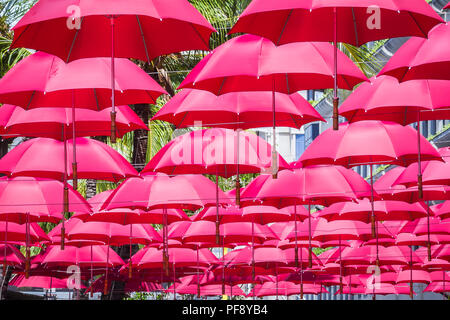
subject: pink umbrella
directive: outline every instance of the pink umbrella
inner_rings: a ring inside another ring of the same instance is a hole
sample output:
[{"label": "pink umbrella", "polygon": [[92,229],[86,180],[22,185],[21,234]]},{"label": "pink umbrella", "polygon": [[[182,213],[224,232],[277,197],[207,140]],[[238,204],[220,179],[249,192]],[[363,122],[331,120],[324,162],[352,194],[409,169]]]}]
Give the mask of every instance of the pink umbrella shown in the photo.
[{"label": "pink umbrella", "polygon": [[[347,167],[351,167],[366,164],[392,164],[405,166],[418,161],[418,150],[417,145],[411,144],[405,144],[404,141],[415,140],[417,135],[417,131],[408,126],[405,127],[392,122],[371,120],[369,121],[339,124],[341,129],[338,134],[329,129],[325,131],[318,137],[314,141],[300,157],[299,162],[304,166],[323,164],[327,164],[342,165]],[[422,136],[420,140],[422,146],[420,151],[421,159],[425,161],[430,160],[442,160],[436,149]],[[322,148],[325,144],[329,148]]]},{"label": "pink umbrella", "polygon": [[[412,220],[428,216],[427,212],[423,205],[419,203],[410,203],[399,201],[389,201],[374,201],[374,212],[376,221],[399,220]],[[335,203],[319,212],[319,217],[324,218],[329,221],[340,220],[357,220],[366,223],[370,223],[371,221],[370,215],[371,209],[371,202],[367,199],[363,199],[356,203],[350,202]]]},{"label": "pink umbrella", "polygon": [[[288,281],[268,282],[261,284],[256,285],[252,292],[249,293],[248,296],[255,296],[259,297],[270,296],[276,296],[280,295],[285,296],[296,295],[300,294],[300,289],[298,285],[293,282]],[[303,287],[303,292],[307,294],[311,294],[328,293],[328,291],[320,285],[307,283]]]},{"label": "pink umbrella", "polygon": [[424,79],[449,80],[448,72],[450,65],[449,58],[450,48],[446,40],[450,32],[450,27],[446,24],[439,24],[429,32],[428,39],[416,38],[409,39],[392,57],[380,72],[379,75],[388,75],[393,76],[402,81]]},{"label": "pink umbrella", "polygon": [[[128,179],[117,188],[105,202],[102,209],[109,210],[119,208],[125,208],[149,210],[156,209],[163,209],[165,213],[167,209],[172,208],[194,210],[216,204],[213,199],[219,199],[219,204],[231,204],[227,196],[215,189],[214,183],[210,180],[202,176],[188,176],[186,175],[171,177],[161,173],[153,173],[151,174],[146,174],[141,177]],[[163,240],[166,244],[167,236],[167,214],[164,213],[163,228]],[[164,256],[167,262],[167,247]]]},{"label": "pink umbrella", "polygon": [[[350,201],[360,198],[366,197],[370,195],[370,186],[354,171],[337,166],[314,166],[312,167],[296,169],[292,171],[287,170],[280,172],[278,179],[263,175],[253,180],[242,194],[243,202],[243,206],[250,206],[256,204],[270,205],[279,208],[293,205],[304,204],[308,205],[308,210],[310,213],[311,205],[318,204],[328,206],[335,202]],[[326,185],[322,181],[327,181]]]},{"label": "pink umbrella", "polygon": [[[176,293],[181,294],[198,294],[196,285],[192,284],[196,276],[187,276],[180,279],[181,283],[176,287]],[[223,295],[222,286],[218,284],[205,284],[200,286],[200,294],[197,296],[212,296]],[[231,296],[245,296],[245,294],[242,290],[238,285],[230,286],[232,285],[225,285],[225,294]],[[174,290],[173,285],[167,289],[167,292],[170,292]]]},{"label": "pink umbrella", "polygon": [[[17,287],[35,288],[56,289],[68,289],[68,284],[69,278],[60,278],[49,276],[32,276],[27,279],[22,275],[18,275],[12,279],[9,285]],[[80,288],[86,288],[82,283]]]},{"label": "pink umbrella", "polygon": [[[236,205],[240,204],[240,191],[239,173],[259,173],[264,171],[269,171],[273,164],[273,151],[271,146],[264,140],[253,134],[242,132],[238,132],[226,129],[214,128],[215,129],[197,130],[183,135],[176,138],[163,147],[151,160],[143,170],[143,173],[155,171],[172,175],[175,174],[209,174],[216,175],[216,188],[218,188],[218,176],[228,178],[237,174],[236,185]],[[285,169],[290,168],[289,164],[278,154],[276,154],[276,163],[280,169]]]},{"label": "pink umbrella", "polygon": [[429,30],[434,26],[443,21],[430,6],[418,0],[399,3],[391,0],[361,1],[356,2],[352,0],[328,1],[295,1],[285,0],[269,3],[261,0],[252,2],[242,14],[230,33],[242,32],[260,35],[271,40],[274,44],[279,45],[301,41],[332,41],[334,45],[334,63],[333,68],[335,77],[334,88],[334,129],[338,131],[338,109],[339,99],[337,93],[337,79],[340,74],[339,69],[342,60],[338,56],[338,41],[358,46],[370,41],[379,40],[392,37],[414,36],[426,37]]},{"label": "pink umbrella", "polygon": [[[160,120],[170,122],[178,128],[194,126],[201,122],[203,127],[218,127],[232,129],[246,129],[262,127],[270,127],[273,123],[272,92],[255,91],[245,92],[233,92],[217,96],[209,91],[185,89],[178,93],[156,113],[152,120]],[[298,93],[290,94],[279,94],[275,95],[276,115],[276,126],[298,128],[312,121],[325,121],[315,109]]]},{"label": "pink umbrella", "polygon": [[[76,137],[91,136],[109,136],[111,131],[110,129],[109,108],[98,111],[83,109],[77,109],[75,119],[72,119],[72,110],[69,108],[39,108],[26,111],[22,108],[11,105],[3,105],[0,109],[0,135],[6,138],[10,138],[22,136],[33,137],[44,137],[61,140],[65,140],[62,134],[62,127],[65,126],[65,131],[69,132],[73,131],[73,123],[76,122]],[[130,107],[126,106],[116,106],[117,114],[116,122],[117,128],[117,136],[121,137],[128,132],[140,129],[148,130],[148,128]]]},{"label": "pink umbrella", "polygon": [[[205,90],[218,95],[239,91],[272,91],[273,141],[272,145],[276,147],[276,92],[290,94],[297,91],[311,89],[320,89],[331,87],[334,83],[342,88],[351,90],[357,84],[368,79],[361,71],[346,55],[339,51],[340,62],[339,69],[339,76],[335,77],[332,71],[333,62],[333,47],[327,43],[294,43],[277,46],[268,39],[253,35],[243,35],[232,39],[216,48],[199,63],[187,76],[178,88],[191,88]],[[275,165],[272,171],[276,171]],[[337,57],[337,50],[334,53]]]},{"label": "pink umbrella", "polygon": [[0,252],[3,252],[4,257],[3,262],[3,275],[4,277],[7,271],[7,266],[11,266],[15,268],[19,268],[26,263],[26,259],[20,251],[15,246],[8,244],[0,244]]},{"label": "pink umbrella", "polygon": [[[150,64],[152,59],[158,56],[180,51],[196,49],[209,50],[208,41],[211,34],[215,30],[199,12],[185,0],[171,1],[170,5],[164,1],[142,1],[131,4],[127,1],[99,2],[94,5],[72,0],[66,0],[56,6],[52,1],[41,1],[32,8],[14,27],[14,36],[12,47],[27,47],[52,53],[67,62],[81,58],[96,57],[111,57],[111,85],[112,97],[111,101],[112,139],[115,143],[115,84],[116,74],[115,57],[130,58],[145,60]],[[50,33],[52,40],[48,42]]]},{"label": "pink umbrella", "polygon": [[[65,217],[61,216],[61,212],[70,210],[82,212],[90,212],[91,209],[89,205],[81,195],[70,187],[65,188],[63,184],[58,181],[39,178],[25,177],[8,178],[4,177],[0,179],[0,220],[6,220],[5,227],[5,233],[2,239],[6,241],[11,240],[8,229],[12,227],[8,221],[18,221],[26,224],[22,227],[26,235],[22,240],[26,242],[26,254],[27,258],[26,269],[27,276],[28,276],[30,252],[29,251],[29,245],[33,238],[30,233],[32,228],[36,227],[44,238],[48,240],[48,238],[39,226],[31,221],[47,221],[56,223]],[[67,200],[73,202],[69,205],[63,207],[60,196],[63,194],[67,196]]]},{"label": "pink umbrella", "polygon": [[[144,281],[140,279],[134,279],[132,280],[119,276],[112,277],[113,281],[117,280],[125,283],[124,286],[123,291],[127,293],[136,292],[161,292],[163,289],[163,287],[157,283]],[[104,290],[105,276],[101,276],[92,283],[90,287],[85,291],[89,292],[103,292]],[[111,284],[109,284],[108,291],[109,293],[111,290]]]},{"label": "pink umbrella", "polygon": [[[430,185],[450,185],[450,176],[449,172],[450,166],[450,147],[445,147],[438,150],[439,153],[444,161],[429,161],[422,163],[420,169],[418,168],[418,164],[414,163],[408,166],[399,176],[393,184],[400,184],[404,185],[408,187],[414,186],[419,184]],[[420,170],[420,175],[418,180],[417,171]]]},{"label": "pink umbrella", "polygon": [[347,118],[349,122],[355,122],[363,120],[375,120],[390,121],[398,123],[402,125],[406,125],[419,121],[443,119],[449,118],[450,108],[450,100],[447,95],[440,94],[450,88],[450,82],[442,80],[415,80],[400,83],[396,78],[388,76],[378,76],[370,79],[371,83],[364,83],[357,88],[349,96],[342,104],[339,109],[341,115]]},{"label": "pink umbrella", "polygon": [[[65,155],[63,142],[47,138],[35,138],[22,143],[12,150],[0,160],[1,172],[13,176],[26,176],[43,177],[59,180],[64,176],[65,168],[72,159],[70,155],[66,157]],[[78,172],[79,177],[85,179],[94,179],[112,181],[116,182],[125,178],[137,175],[137,172],[125,158],[112,148],[105,144],[95,140],[84,138],[77,138],[78,158],[79,163]],[[72,148],[73,140],[67,141],[69,151]],[[72,178],[72,171],[69,167],[68,172],[68,178]]]},{"label": "pink umbrella", "polygon": [[435,213],[436,217],[437,216],[442,220],[449,219],[450,217],[450,201],[447,201],[443,203],[439,205],[438,205],[432,209]]}]

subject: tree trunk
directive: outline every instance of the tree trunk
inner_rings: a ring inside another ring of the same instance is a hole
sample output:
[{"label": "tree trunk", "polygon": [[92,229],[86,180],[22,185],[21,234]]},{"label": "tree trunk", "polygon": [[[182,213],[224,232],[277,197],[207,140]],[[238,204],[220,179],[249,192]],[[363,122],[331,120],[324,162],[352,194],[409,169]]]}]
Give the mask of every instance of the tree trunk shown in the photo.
[{"label": "tree trunk", "polygon": [[[132,163],[136,170],[141,171],[145,167],[146,163],[146,159],[148,140],[148,131],[144,130],[135,130],[134,133],[133,146],[133,150]],[[150,111],[150,106],[147,104],[136,104],[133,108],[136,113],[146,125],[149,121]]]}]

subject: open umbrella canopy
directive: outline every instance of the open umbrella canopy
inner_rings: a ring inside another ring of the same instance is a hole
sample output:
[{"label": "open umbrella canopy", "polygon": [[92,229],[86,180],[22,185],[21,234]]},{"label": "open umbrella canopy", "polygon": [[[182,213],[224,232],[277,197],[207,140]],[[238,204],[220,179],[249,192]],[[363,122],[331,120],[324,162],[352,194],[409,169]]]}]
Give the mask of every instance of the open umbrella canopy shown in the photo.
[{"label": "open umbrella canopy", "polygon": [[[143,170],[142,173],[156,171],[172,175],[177,174],[213,174],[225,177],[229,177],[241,173],[258,173],[270,170],[272,163],[272,147],[263,139],[254,134],[243,132],[238,132],[227,129],[213,128],[215,129],[196,130],[178,137],[166,144],[150,161]],[[289,164],[278,154],[277,162],[280,170],[290,168]]]},{"label": "open umbrella canopy", "polygon": [[[125,0],[115,1],[101,0],[94,3],[88,3],[78,0],[66,0],[56,3],[50,0],[44,0],[35,4],[13,28],[14,32],[13,48],[24,47],[49,52],[58,56],[65,61],[70,61],[87,57],[107,57],[111,55],[111,34],[117,43],[114,49],[116,57],[131,58],[149,61],[158,56],[186,50],[209,50],[208,44],[210,35],[215,30],[208,22],[187,0],[173,0],[169,2],[163,0],[130,2]],[[71,28],[67,28],[68,18],[72,23]],[[112,29],[110,20],[114,21]],[[67,10],[74,7],[75,11]]]},{"label": "open umbrella canopy", "polygon": [[289,281],[279,281],[277,282],[269,281],[262,284],[257,284],[253,290],[247,295],[250,297],[254,296],[258,297],[271,296],[282,296],[299,295],[302,289],[304,294],[310,294],[329,293],[325,288],[318,284],[307,283],[303,284],[303,288],[301,289],[299,284]]},{"label": "open umbrella canopy", "polygon": [[[73,120],[75,120],[76,126],[75,137],[94,136],[109,136],[111,132],[111,121],[109,115],[111,108],[104,109],[101,111],[95,111],[84,109],[77,109],[75,113],[75,119],[72,118],[72,108],[39,108],[26,111],[22,108],[11,105],[3,105],[0,109],[0,135],[5,138],[12,138],[21,136],[32,137],[45,137],[59,140],[63,140],[68,137],[72,138],[73,130]],[[148,128],[130,107],[125,105],[116,107],[116,116],[117,136],[120,137],[129,132],[139,129],[148,130]],[[64,138],[63,130],[67,132]]]},{"label": "open umbrella canopy", "polygon": [[[186,248],[171,248],[168,250],[169,258],[168,262],[170,266],[169,269],[176,268],[182,268],[187,267],[193,270],[200,268],[206,268],[214,264],[218,263],[219,260],[215,257],[213,253],[207,249],[194,250]],[[142,270],[145,269],[152,269],[157,268],[161,270],[163,263],[163,250],[151,247],[145,247],[137,252],[136,254],[131,257],[131,262],[134,269]]]},{"label": "open umbrella canopy", "polygon": [[295,205],[306,204],[318,204],[328,206],[336,202],[349,201],[355,200],[359,198],[369,197],[371,193],[369,184],[356,173],[355,171],[338,166],[313,166],[311,167],[280,171],[277,180],[268,175],[261,175],[253,180],[242,193],[241,205],[244,206],[261,205],[260,204],[273,206],[279,208]]},{"label": "open umbrella canopy", "polygon": [[[57,57],[43,52],[36,52],[19,62],[4,76],[0,80],[0,102],[22,107],[26,110],[44,107],[51,107],[64,108],[71,107],[89,109],[96,111],[111,107],[111,62],[105,58],[97,58],[81,59],[67,64]],[[116,59],[115,63],[116,75],[114,79],[115,83],[115,104],[119,106],[128,104],[143,103],[155,103],[159,95],[168,93],[161,86],[139,67],[128,59]]]},{"label": "open umbrella canopy", "polygon": [[[450,185],[450,147],[439,148],[438,152],[444,161],[427,161],[421,164],[422,183],[425,185],[443,185],[447,186]],[[416,186],[418,183],[417,179],[418,165],[417,163],[413,163],[406,168],[399,176],[393,184],[401,184],[407,186],[407,187]]]},{"label": "open umbrella canopy", "polygon": [[[399,201],[374,201],[374,213],[377,221],[398,220],[412,220],[427,216],[427,210],[419,203],[410,203]],[[319,212],[319,217],[323,218],[329,221],[338,220],[357,220],[366,223],[370,223],[371,219],[371,202],[367,199],[362,199],[356,203],[354,202],[346,202],[336,203],[324,209]]]},{"label": "open umbrella canopy", "polygon": [[[331,129],[325,131],[315,139],[313,143],[309,146],[301,156],[298,162],[305,166],[320,164],[328,164],[341,165],[347,167],[351,167],[369,163],[374,164],[393,164],[401,166],[406,166],[418,161],[419,153],[417,143],[404,143],[404,141],[417,141],[417,131],[410,127],[387,121],[381,121],[369,120],[367,121],[361,121],[349,124],[347,123],[340,124],[340,128],[338,132]],[[420,136],[420,142],[421,146],[420,155],[422,161],[433,160],[443,160],[438,152],[425,137]],[[325,144],[327,148],[323,147]]]},{"label": "open umbrella canopy", "polygon": [[[425,37],[432,27],[443,21],[435,11],[426,3],[420,0],[407,1],[383,0],[368,0],[356,1],[350,0],[330,1],[316,0],[312,1],[302,0],[296,1],[284,0],[268,3],[262,0],[254,0],[244,11],[230,33],[235,33],[239,32],[255,34],[271,39],[274,43],[279,44],[302,41],[333,41],[335,24],[337,28],[337,41],[359,46],[367,42],[389,38],[408,36]],[[379,9],[379,20],[367,21],[373,14],[372,7]],[[373,27],[368,27],[371,23],[375,23]],[[377,29],[377,21],[381,23]],[[333,16],[337,18],[333,23]]]},{"label": "open umbrella canopy", "polygon": [[374,265],[378,259],[378,265],[394,265],[405,266],[409,264],[411,260],[410,257],[412,254],[412,262],[415,264],[422,262],[415,252],[411,252],[409,247],[405,246],[392,246],[387,248],[380,246],[381,247],[369,246],[365,246],[357,248],[345,248],[342,253],[341,258],[336,261],[340,262],[344,265]]},{"label": "open umbrella canopy", "polygon": [[[65,169],[65,161],[64,142],[48,138],[36,138],[23,142],[12,150],[0,160],[1,172],[11,176],[21,176],[47,178],[59,180],[63,180]],[[137,172],[129,162],[118,152],[106,144],[92,139],[84,138],[75,138],[76,142],[78,167],[78,178],[85,179],[93,179],[117,182],[128,177],[137,176]],[[72,166],[73,158],[73,140],[67,140],[67,169],[68,179],[73,179],[73,170]]]},{"label": "open umbrella canopy", "polygon": [[[83,220],[85,222],[93,222],[91,221],[117,223],[125,225],[132,224],[163,224],[164,213],[162,209],[152,210],[148,212],[141,209],[137,209],[133,210],[128,208],[122,208],[107,210],[102,210],[101,208],[106,200],[114,190],[111,189],[100,193],[88,200],[88,203],[92,205],[92,213],[76,213],[71,217]],[[166,211],[168,224],[178,221],[186,221],[190,220],[184,211],[177,209],[169,209]]]},{"label": "open umbrella canopy", "polygon": [[[149,210],[165,208],[175,208],[192,210],[196,210],[205,207],[215,205],[216,192],[214,182],[203,176],[183,175],[172,177],[162,173],[149,173],[138,177],[130,178],[125,181],[117,188],[113,192],[104,203],[102,209],[109,210],[119,208],[125,208]],[[219,193],[219,203],[223,205],[230,205],[231,201],[221,190]]]},{"label": "open umbrella canopy", "polygon": [[33,259],[33,263],[39,262],[43,267],[47,268],[68,267],[66,266],[76,265],[82,268],[101,267],[118,267],[123,265],[124,263],[118,254],[108,246],[104,245],[96,245],[92,246],[79,247],[72,246],[68,246],[61,250],[60,246],[48,246],[45,251],[41,253]]},{"label": "open umbrella canopy", "polygon": [[[64,217],[60,214],[64,211],[61,199],[63,194],[64,186],[60,181],[41,178],[25,177],[16,177],[12,178],[2,177],[0,180],[0,220],[7,220],[23,224],[27,222],[35,222],[39,221],[57,223]],[[69,208],[71,212],[78,212],[87,213],[91,212],[91,207],[81,195],[70,186],[68,186]]]},{"label": "open umbrella canopy", "polygon": [[450,26],[446,23],[440,24],[435,27],[429,32],[428,39],[418,38],[414,37],[410,39],[393,55],[378,75],[389,75],[395,77],[401,81],[424,79],[450,80],[449,74],[450,66],[450,46],[447,40],[450,33]]},{"label": "open umbrella canopy", "polygon": [[[218,95],[239,91],[273,91],[290,94],[300,90],[313,89],[321,89],[333,87],[334,80],[333,73],[333,58],[334,50],[331,44],[323,42],[301,42],[277,46],[268,39],[253,35],[242,35],[229,40],[215,49],[194,67],[181,84],[179,88],[186,88],[206,90]],[[343,53],[339,50],[338,83],[339,88],[351,90],[355,85],[367,79],[360,69]]]},{"label": "open umbrella canopy", "polygon": [[[249,222],[232,222],[219,225],[219,229],[220,243],[229,244],[240,243],[242,244],[251,242],[256,243],[263,243],[268,240],[279,239],[268,226]],[[179,233],[179,237],[183,243],[195,242],[212,243],[216,242],[216,223],[209,221],[197,221],[191,223],[185,231]]]},{"label": "open umbrella canopy", "polygon": [[[33,288],[56,289],[68,289],[69,287],[70,277],[65,278],[61,278],[49,276],[38,276],[40,275],[30,276],[27,280],[24,275],[18,274],[10,281],[9,285],[14,286],[20,288]],[[81,289],[85,289],[87,287],[81,283],[80,286]]]},{"label": "open umbrella canopy", "polygon": [[162,239],[158,233],[149,225],[140,224],[131,226],[126,226],[121,224],[105,222],[86,222],[77,224],[67,232],[68,240],[88,240],[101,241],[109,245],[118,246],[128,244],[141,244],[146,245],[155,242],[162,242]]},{"label": "open umbrella canopy", "polygon": [[415,80],[400,83],[396,78],[388,76],[380,76],[371,79],[370,83],[364,83],[354,90],[339,108],[340,114],[345,117],[350,122],[354,122],[364,120],[375,120],[390,121],[398,123],[402,125],[407,125],[419,121],[443,119],[448,119],[450,116],[450,99],[448,95],[442,93],[450,89],[450,81],[442,80]]},{"label": "open umbrella canopy", "polygon": [[450,201],[446,201],[438,205],[436,206],[438,207],[433,208],[433,212],[434,211],[436,216],[437,216],[442,220],[449,219],[450,217]]},{"label": "open umbrella canopy", "polygon": [[[154,282],[150,282],[137,278],[139,279],[134,278],[130,279],[120,275],[114,276],[113,274],[111,277],[112,281],[107,282],[108,292],[110,292],[112,288],[113,281],[119,281],[124,283],[123,291],[126,293],[139,292],[161,292],[164,288],[159,284]],[[105,276],[101,276],[93,282],[90,287],[86,289],[86,292],[103,292],[105,285]]]},{"label": "open umbrella canopy", "polygon": [[25,264],[25,260],[26,260],[22,253],[14,245],[8,244],[0,244],[0,256],[3,264],[15,267],[21,267]]},{"label": "open umbrella canopy", "polygon": [[[178,128],[193,126],[199,126],[200,121],[202,127],[218,127],[236,130],[263,127],[269,127],[273,125],[273,109],[272,92],[265,91],[251,92],[233,92],[218,96],[207,91],[191,89],[184,89],[178,93],[162,107],[152,119],[170,122]],[[290,127],[299,129],[305,124],[315,121],[325,121],[319,113],[298,93],[288,94],[276,94],[275,99],[276,111],[276,127]]]}]

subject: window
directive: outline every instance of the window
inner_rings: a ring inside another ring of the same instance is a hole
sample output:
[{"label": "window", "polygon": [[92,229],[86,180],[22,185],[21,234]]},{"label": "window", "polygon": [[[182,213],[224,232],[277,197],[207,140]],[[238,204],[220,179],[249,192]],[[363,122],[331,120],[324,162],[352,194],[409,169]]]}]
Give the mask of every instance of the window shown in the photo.
[{"label": "window", "polygon": [[421,124],[421,130],[422,134],[424,137],[428,137],[428,121],[423,121]]},{"label": "window", "polygon": [[295,137],[295,159],[298,160],[300,156],[301,156],[305,149],[305,136],[302,134],[296,134]]},{"label": "window", "polygon": [[432,120],[431,122],[430,120],[430,135],[435,135],[437,131],[437,122],[436,120]]},{"label": "window", "polygon": [[305,138],[304,136],[305,142],[305,148],[311,144],[314,139],[318,136],[320,132],[320,128],[318,123],[314,123],[305,128]]}]

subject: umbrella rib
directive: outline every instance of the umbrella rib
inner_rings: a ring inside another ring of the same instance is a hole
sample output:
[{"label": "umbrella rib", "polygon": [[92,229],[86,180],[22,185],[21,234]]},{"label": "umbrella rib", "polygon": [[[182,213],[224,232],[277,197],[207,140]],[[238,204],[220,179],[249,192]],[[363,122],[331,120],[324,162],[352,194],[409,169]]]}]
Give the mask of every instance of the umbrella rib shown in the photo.
[{"label": "umbrella rib", "polygon": [[414,16],[411,14],[412,13],[408,11],[408,13],[415,23],[426,39],[427,37],[427,32],[426,34],[418,23]]},{"label": "umbrella rib", "polygon": [[140,16],[136,15],[137,23],[138,21],[139,28],[141,35],[144,46],[146,56],[147,60],[147,61],[150,65],[150,60],[146,43],[142,27],[140,21],[139,17]]},{"label": "umbrella rib", "polygon": [[98,103],[98,98],[96,90],[96,88],[93,88],[94,94],[94,95],[96,102],[97,111],[100,111],[99,102]]},{"label": "umbrella rib", "polygon": [[83,16],[80,22],[80,26],[77,30],[74,37],[70,48],[69,51],[66,61],[66,63],[68,63],[73,49],[77,38],[80,30],[81,30],[81,26],[83,22],[84,18]]},{"label": "umbrella rib", "polygon": [[359,40],[357,28],[356,19],[355,14],[353,6],[351,9],[353,18],[354,30],[355,34],[356,46],[359,47]]},{"label": "umbrella rib", "polygon": [[31,95],[30,99],[25,109],[25,110],[29,110],[29,106],[30,106],[36,91],[34,90]]},{"label": "umbrella rib", "polygon": [[281,40],[283,34],[287,25],[287,24],[290,19],[291,15],[293,11],[293,9],[290,10],[283,27],[280,33],[279,37],[277,41],[276,46],[279,46],[279,44]]},{"label": "umbrella rib", "polygon": [[200,34],[198,30],[195,27],[193,23],[189,23],[189,24],[194,30],[203,43],[207,48],[210,48],[209,43],[207,44],[203,38]]}]

